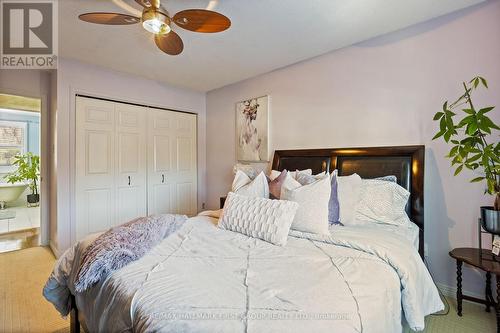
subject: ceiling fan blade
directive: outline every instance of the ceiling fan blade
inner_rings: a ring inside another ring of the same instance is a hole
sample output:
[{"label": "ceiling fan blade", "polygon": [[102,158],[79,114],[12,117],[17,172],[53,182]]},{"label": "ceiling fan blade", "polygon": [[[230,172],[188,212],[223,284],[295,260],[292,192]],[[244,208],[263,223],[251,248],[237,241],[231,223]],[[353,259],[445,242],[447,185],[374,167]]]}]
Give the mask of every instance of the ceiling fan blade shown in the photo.
[{"label": "ceiling fan blade", "polygon": [[79,19],[86,22],[98,24],[115,25],[128,25],[135,24],[140,22],[140,18],[125,14],[113,13],[97,12],[92,13],[87,13],[79,15]]},{"label": "ceiling fan blade", "polygon": [[209,33],[221,32],[227,29],[231,26],[231,22],[229,18],[217,12],[201,9],[187,9],[189,10],[184,10],[174,15],[173,20],[179,27],[192,31],[196,32]]},{"label": "ceiling fan blade", "polygon": [[176,55],[180,54],[183,50],[184,45],[182,40],[178,34],[171,30],[169,33],[161,35],[161,34],[155,36],[155,42],[158,48],[164,52],[170,55]]}]

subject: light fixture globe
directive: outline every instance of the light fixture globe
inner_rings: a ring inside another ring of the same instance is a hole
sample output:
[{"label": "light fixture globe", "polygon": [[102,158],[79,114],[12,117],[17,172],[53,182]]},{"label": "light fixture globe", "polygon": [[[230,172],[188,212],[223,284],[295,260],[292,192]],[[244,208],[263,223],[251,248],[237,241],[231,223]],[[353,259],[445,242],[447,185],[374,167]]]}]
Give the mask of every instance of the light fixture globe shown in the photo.
[{"label": "light fixture globe", "polygon": [[142,23],[144,28],[149,32],[155,34],[166,34],[171,31],[170,22],[171,24],[170,18],[166,15],[153,8],[144,10],[142,17]]}]

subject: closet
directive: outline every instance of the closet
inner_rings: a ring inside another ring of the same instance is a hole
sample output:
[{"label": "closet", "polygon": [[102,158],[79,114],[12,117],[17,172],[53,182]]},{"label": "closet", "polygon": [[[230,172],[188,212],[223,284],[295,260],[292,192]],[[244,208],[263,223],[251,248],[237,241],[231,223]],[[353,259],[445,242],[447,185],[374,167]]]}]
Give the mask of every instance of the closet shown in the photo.
[{"label": "closet", "polygon": [[75,189],[76,239],[80,240],[88,234],[103,231],[137,217],[154,214],[174,213],[190,215],[196,214],[197,206],[197,194],[196,115],[192,114],[85,97],[76,96]]}]

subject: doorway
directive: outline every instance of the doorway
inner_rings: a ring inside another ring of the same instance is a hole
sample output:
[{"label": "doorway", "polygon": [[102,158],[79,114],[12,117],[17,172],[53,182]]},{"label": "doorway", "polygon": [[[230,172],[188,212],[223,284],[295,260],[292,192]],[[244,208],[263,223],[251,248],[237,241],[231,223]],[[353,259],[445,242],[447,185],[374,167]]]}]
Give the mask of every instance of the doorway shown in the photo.
[{"label": "doorway", "polygon": [[41,128],[42,123],[41,119],[42,103],[41,98],[36,98],[5,94],[0,93],[0,252],[7,252],[41,245],[40,184]]}]

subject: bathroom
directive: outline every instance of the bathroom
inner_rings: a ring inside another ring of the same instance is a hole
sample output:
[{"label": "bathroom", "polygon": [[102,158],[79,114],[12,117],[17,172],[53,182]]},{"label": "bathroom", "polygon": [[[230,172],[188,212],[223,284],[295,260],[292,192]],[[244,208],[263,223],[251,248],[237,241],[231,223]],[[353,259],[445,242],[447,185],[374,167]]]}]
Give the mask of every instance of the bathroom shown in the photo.
[{"label": "bathroom", "polygon": [[41,103],[40,99],[0,94],[0,252],[38,245],[40,236],[39,174],[40,154],[40,115]]}]

